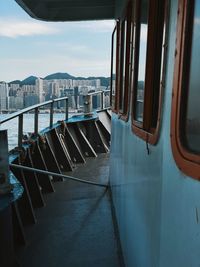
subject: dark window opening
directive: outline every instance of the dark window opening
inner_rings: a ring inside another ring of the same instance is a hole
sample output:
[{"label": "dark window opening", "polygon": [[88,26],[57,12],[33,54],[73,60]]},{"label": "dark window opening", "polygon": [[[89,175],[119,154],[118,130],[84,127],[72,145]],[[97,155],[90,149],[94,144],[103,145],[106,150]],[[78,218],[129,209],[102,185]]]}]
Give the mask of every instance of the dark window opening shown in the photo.
[{"label": "dark window opening", "polygon": [[199,99],[200,87],[199,88],[200,80],[199,74],[200,64],[200,56],[199,52],[200,42],[200,2],[196,0],[179,0],[179,10],[177,24],[177,37],[174,75],[171,121],[171,140],[173,155],[178,167],[187,175],[200,180],[200,103]]},{"label": "dark window opening", "polygon": [[144,100],[145,80],[145,75],[147,51],[147,47],[148,27],[148,3],[144,0],[142,0],[138,9],[139,22],[138,23],[138,32],[139,30],[138,37],[138,65],[137,82],[135,92],[136,97],[135,104],[134,109],[135,107],[135,113],[134,111],[136,121],[143,122],[143,116]]},{"label": "dark window opening", "polygon": [[142,138],[151,143],[155,144],[157,140],[158,130],[160,124],[162,89],[162,83],[161,81],[164,75],[164,55],[165,50],[163,45],[166,37],[165,33],[166,29],[165,20],[166,5],[165,1],[152,0],[148,1],[143,0],[141,1],[137,0],[136,3],[136,15],[135,30],[136,34],[135,43],[134,70],[133,97],[133,105],[132,109],[133,113],[133,131]]},{"label": "dark window opening", "polygon": [[189,14],[188,29],[188,36],[192,42],[188,42],[186,49],[187,52],[185,58],[185,62],[184,66],[186,67],[187,74],[182,77],[186,77],[183,88],[184,88],[185,95],[183,91],[182,100],[184,104],[182,107],[182,122],[181,126],[183,127],[184,131],[182,138],[183,142],[187,149],[196,154],[200,154],[200,78],[199,74],[200,66],[200,56],[199,52],[200,42],[200,27],[199,23],[200,19],[200,1],[192,1],[193,5],[188,6],[190,15]]}]

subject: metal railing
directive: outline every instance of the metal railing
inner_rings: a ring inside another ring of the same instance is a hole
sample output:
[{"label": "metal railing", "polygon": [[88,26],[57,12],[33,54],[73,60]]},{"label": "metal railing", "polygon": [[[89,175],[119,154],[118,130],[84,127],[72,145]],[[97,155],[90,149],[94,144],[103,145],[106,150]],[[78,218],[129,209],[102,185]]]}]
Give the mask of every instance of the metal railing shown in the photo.
[{"label": "metal railing", "polygon": [[[103,110],[105,108],[104,104],[104,98],[106,93],[109,93],[110,96],[110,90],[106,90],[102,91],[99,91],[88,93],[88,95],[95,96],[95,95],[99,95],[100,93],[101,99],[100,104],[101,102],[100,110]],[[106,108],[108,108],[110,107],[110,105],[107,107]],[[110,101],[109,102],[110,104]]]},{"label": "metal railing", "polygon": [[[68,97],[63,97],[51,100],[38,104],[25,108],[21,110],[8,115],[8,116],[0,121],[0,125],[18,117],[18,149],[22,148],[24,124],[23,120],[24,118],[24,114],[29,113],[29,112],[34,110],[34,134],[37,135],[39,131],[38,129],[39,121],[39,109],[41,108],[49,105],[49,111],[50,109],[49,118],[49,127],[51,128],[53,125],[55,103],[57,103],[61,101],[65,101],[65,120],[68,120],[69,112],[69,97],[67,96]],[[110,97],[110,90],[105,90],[103,91],[99,91],[88,93],[87,95],[91,96],[100,95],[100,110],[111,107],[109,106],[105,106],[104,99],[104,98],[107,93]]]},{"label": "metal railing", "polygon": [[39,108],[49,105],[50,105],[50,110],[49,127],[52,127],[53,125],[54,104],[55,103],[65,100],[66,101],[65,110],[65,119],[68,120],[68,97],[61,97],[63,98],[59,98],[48,101],[38,104],[34,105],[19,111],[11,114],[7,116],[7,117],[0,121],[0,125],[13,119],[18,117],[18,147],[21,148],[22,148],[23,130],[23,115],[33,110],[34,110],[34,134],[36,135],[38,134]]},{"label": "metal railing", "polygon": [[21,170],[25,170],[25,171],[38,173],[46,175],[54,176],[70,180],[74,180],[72,181],[83,183],[97,186],[109,188],[109,184],[107,184],[99,183],[88,180],[82,179],[75,177],[59,173],[52,172],[36,168],[25,166],[13,164],[8,165],[13,168],[15,168]]}]

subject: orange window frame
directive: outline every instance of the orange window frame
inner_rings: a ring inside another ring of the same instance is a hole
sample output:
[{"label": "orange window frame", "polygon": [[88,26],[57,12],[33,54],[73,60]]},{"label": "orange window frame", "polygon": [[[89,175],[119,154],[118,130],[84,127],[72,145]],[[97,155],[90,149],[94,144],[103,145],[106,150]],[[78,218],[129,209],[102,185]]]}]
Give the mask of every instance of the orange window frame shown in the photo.
[{"label": "orange window frame", "polygon": [[[118,112],[118,106],[119,90],[119,66],[120,62],[119,58],[120,54],[119,55],[120,45],[120,24],[119,19],[116,23],[116,51],[113,51],[114,54],[116,52],[116,64],[115,76],[116,74],[115,83],[115,100],[113,108],[112,106],[112,111],[117,114]],[[113,49],[113,44],[114,40],[112,38],[112,51]],[[112,60],[113,61],[113,58],[112,56]],[[114,63],[112,62],[112,64]]]},{"label": "orange window frame", "polygon": [[136,105],[139,62],[140,31],[141,17],[140,19],[141,11],[141,1],[137,0],[135,10],[135,42],[134,69],[133,88],[132,111],[132,131],[142,139],[149,143],[154,145],[157,143],[159,136],[159,132],[161,121],[161,107],[163,94],[165,67],[166,55],[166,26],[168,6],[168,1],[150,0],[149,2],[147,32],[147,40],[146,63],[145,69],[144,92],[143,117],[142,123],[136,119]]},{"label": "orange window frame", "polygon": [[[132,16],[132,1],[129,2],[126,8],[125,14],[122,19],[118,20],[116,28],[117,32],[117,40],[116,63],[116,85],[115,105],[113,108],[113,112],[119,114],[119,118],[125,121],[128,121],[130,92],[131,82],[130,84],[131,78],[131,57],[132,35],[132,28],[133,30],[132,23],[133,25]],[[122,80],[125,72],[125,77],[124,81]],[[121,90],[124,85],[124,91]],[[122,108],[120,108],[120,103],[122,104]],[[126,23],[126,29],[125,25]]]},{"label": "orange window frame", "polygon": [[[115,112],[116,112],[116,81],[116,61],[117,63],[116,54],[116,49],[114,49],[114,42],[116,46],[117,44],[117,35],[116,37],[117,31],[117,26],[115,26],[115,27],[112,34],[111,45],[111,73],[110,88],[110,106],[112,107],[112,111]],[[115,90],[114,101],[114,105],[113,102],[113,73],[115,76]],[[115,65],[114,63],[114,57],[115,59]],[[115,57],[114,55],[115,53]],[[115,69],[114,67],[115,66]]]},{"label": "orange window frame", "polygon": [[[194,1],[188,0],[179,0],[178,9],[177,34],[175,56],[174,78],[173,83],[172,106],[171,115],[171,142],[173,155],[177,165],[181,171],[185,173],[185,174],[194,178],[200,180],[200,155],[193,153],[186,148],[181,140],[182,136],[182,132],[181,125],[185,112],[181,112],[186,108],[184,104],[186,96],[183,93],[183,88],[185,84],[185,76],[190,74],[184,72],[185,66],[185,59],[189,57],[189,61],[190,63],[191,52],[188,56],[188,46],[191,46],[192,34],[193,21],[193,17]],[[188,84],[185,85],[188,87]]]}]

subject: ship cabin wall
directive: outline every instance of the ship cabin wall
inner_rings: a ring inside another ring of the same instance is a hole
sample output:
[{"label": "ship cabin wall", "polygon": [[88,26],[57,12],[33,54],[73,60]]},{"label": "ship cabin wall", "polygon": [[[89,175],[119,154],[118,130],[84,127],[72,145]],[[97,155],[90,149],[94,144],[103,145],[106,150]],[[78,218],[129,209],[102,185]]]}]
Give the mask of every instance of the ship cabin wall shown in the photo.
[{"label": "ship cabin wall", "polygon": [[[200,182],[179,169],[174,159],[171,142],[171,118],[172,96],[174,73],[177,24],[178,0],[169,1],[167,49],[167,55],[165,75],[165,84],[163,94],[162,105],[161,122],[158,139],[155,144],[151,144],[140,137],[133,132],[132,123],[131,112],[129,112],[128,119],[123,121],[119,113],[113,112],[112,119],[112,131],[110,165],[110,181],[113,201],[116,214],[123,254],[126,267],[195,267],[200,266],[200,256],[199,252],[200,242]],[[131,109],[130,105],[131,101],[129,99],[129,110]]]}]

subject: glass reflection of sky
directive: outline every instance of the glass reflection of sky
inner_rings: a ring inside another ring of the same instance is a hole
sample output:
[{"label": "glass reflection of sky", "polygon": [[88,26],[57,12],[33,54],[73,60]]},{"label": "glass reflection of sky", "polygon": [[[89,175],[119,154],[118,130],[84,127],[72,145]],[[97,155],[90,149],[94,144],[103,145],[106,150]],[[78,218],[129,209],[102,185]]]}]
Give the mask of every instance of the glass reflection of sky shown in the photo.
[{"label": "glass reflection of sky", "polygon": [[144,81],[145,77],[145,73],[146,57],[147,41],[147,24],[141,24],[140,42],[140,52],[139,56],[140,56],[139,66],[138,79],[140,81]]}]

